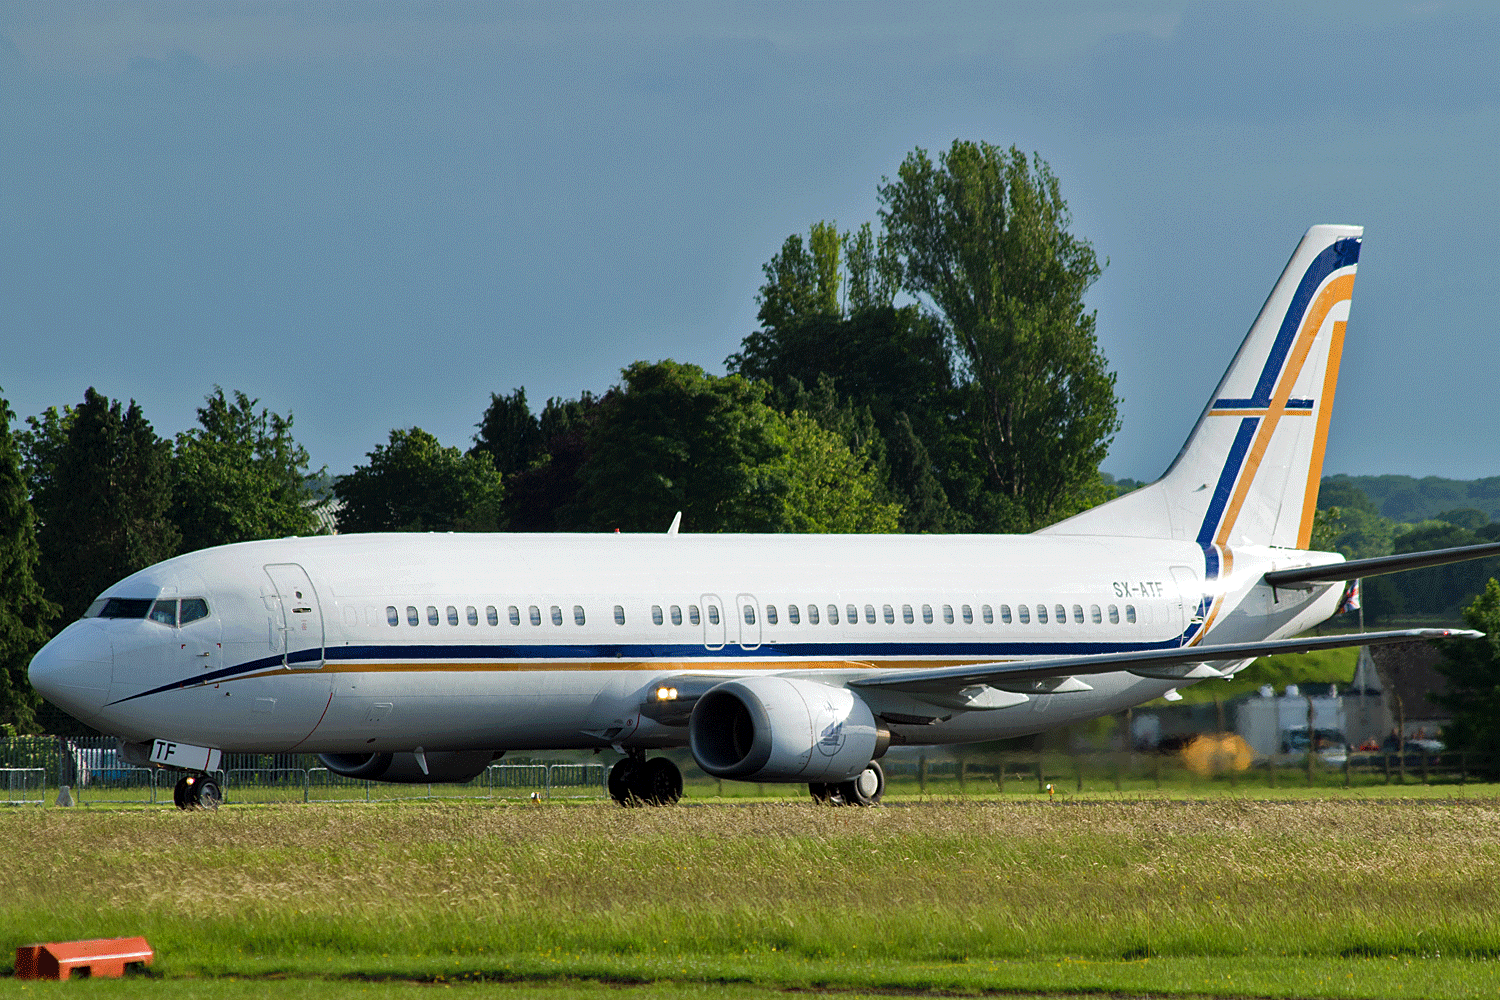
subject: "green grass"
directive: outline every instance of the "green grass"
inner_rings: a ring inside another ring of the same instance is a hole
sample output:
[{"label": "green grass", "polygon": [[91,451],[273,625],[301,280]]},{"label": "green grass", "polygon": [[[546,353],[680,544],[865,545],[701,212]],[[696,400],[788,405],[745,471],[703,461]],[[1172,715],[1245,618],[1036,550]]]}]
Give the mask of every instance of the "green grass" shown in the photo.
[{"label": "green grass", "polygon": [[[726,981],[747,990],[805,988],[1299,996],[1478,996],[1500,991],[1500,800],[1329,798],[1275,802],[1221,796],[1199,801],[1141,796],[1128,800],[909,800],[874,810],[819,808],[801,801],[728,803],[655,810],[623,810],[603,804],[409,803],[243,806],[204,815],[157,809],[0,810],[0,963],[28,942],[143,933],[158,951],[153,975],[182,995],[238,996],[245,977],[298,995],[327,996],[445,981],[485,993],[510,980],[587,993],[600,983],[660,983],[683,995]],[[4,981],[1,993],[36,985]]]}]

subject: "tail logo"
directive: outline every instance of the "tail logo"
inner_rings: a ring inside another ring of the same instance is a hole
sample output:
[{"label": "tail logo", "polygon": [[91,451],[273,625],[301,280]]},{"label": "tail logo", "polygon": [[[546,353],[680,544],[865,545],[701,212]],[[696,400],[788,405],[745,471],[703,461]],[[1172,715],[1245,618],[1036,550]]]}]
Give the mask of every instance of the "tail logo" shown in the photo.
[{"label": "tail logo", "polygon": [[1312,351],[1317,336],[1334,307],[1351,299],[1355,272],[1336,273],[1357,263],[1361,241],[1354,238],[1335,241],[1316,257],[1305,272],[1285,314],[1251,397],[1216,399],[1207,416],[1237,418],[1240,422],[1196,540],[1205,552],[1208,579],[1218,576],[1221,550],[1230,559],[1225,547],[1278,426],[1283,418],[1318,417],[1299,531],[1299,547],[1308,546],[1346,323],[1335,320],[1320,400],[1290,396]]}]

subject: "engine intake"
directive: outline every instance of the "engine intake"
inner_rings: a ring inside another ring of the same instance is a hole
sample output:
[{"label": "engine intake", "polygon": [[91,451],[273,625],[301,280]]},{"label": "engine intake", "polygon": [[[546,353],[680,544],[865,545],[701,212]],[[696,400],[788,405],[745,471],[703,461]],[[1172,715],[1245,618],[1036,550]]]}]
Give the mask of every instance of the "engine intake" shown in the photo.
[{"label": "engine intake", "polygon": [[866,704],[849,689],[798,678],[766,676],[729,680],[701,695],[689,720],[689,743],[698,766],[712,776],[739,780],[829,782],[850,780],[883,750],[887,741]]},{"label": "engine intake", "polygon": [[479,775],[497,755],[489,750],[424,753],[428,771],[423,771],[415,755],[409,752],[363,754],[355,753],[318,754],[319,758],[330,771],[345,777],[392,783],[463,783]]}]

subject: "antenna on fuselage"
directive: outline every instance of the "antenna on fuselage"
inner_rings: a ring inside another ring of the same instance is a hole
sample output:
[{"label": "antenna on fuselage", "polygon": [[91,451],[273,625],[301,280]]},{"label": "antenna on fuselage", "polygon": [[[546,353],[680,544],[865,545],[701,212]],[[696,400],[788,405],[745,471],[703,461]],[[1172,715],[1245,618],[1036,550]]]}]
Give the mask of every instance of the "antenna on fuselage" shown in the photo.
[{"label": "antenna on fuselage", "polygon": [[678,535],[682,516],[682,512],[678,511],[675,515],[673,520],[667,532],[668,535]]}]

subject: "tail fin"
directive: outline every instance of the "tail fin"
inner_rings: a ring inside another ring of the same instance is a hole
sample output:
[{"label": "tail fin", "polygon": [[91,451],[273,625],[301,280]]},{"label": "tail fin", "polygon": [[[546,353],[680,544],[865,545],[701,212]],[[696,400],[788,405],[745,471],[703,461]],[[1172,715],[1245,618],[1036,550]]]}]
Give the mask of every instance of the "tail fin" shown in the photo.
[{"label": "tail fin", "polygon": [[1303,238],[1177,458],[1159,481],[1043,530],[1055,534],[1112,534],[1198,541],[1213,565],[1223,547],[1239,544],[1308,548],[1313,523],[1325,446],[1363,227],[1321,225],[1312,227]]}]

